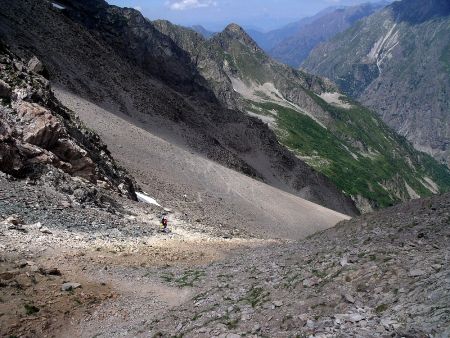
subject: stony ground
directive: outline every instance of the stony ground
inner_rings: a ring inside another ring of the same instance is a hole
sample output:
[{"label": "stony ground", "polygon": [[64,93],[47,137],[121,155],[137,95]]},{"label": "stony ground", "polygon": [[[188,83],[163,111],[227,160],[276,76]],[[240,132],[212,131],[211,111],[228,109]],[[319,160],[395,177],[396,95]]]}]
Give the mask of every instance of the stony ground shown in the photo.
[{"label": "stony ground", "polygon": [[[260,240],[243,235],[236,237],[227,230],[211,229],[201,223],[184,221],[181,214],[170,213],[172,234],[159,233],[158,218],[162,209],[129,201],[118,195],[113,195],[115,203],[81,201],[78,195],[59,192],[60,187],[81,184],[63,175],[57,186],[49,176],[37,182],[16,181],[4,176],[0,178],[0,214],[2,221],[13,215],[19,223],[3,222],[0,231],[0,324],[2,336],[33,337],[135,337],[172,336],[237,337],[242,336],[269,337],[447,337],[450,333],[450,242],[450,195],[417,201],[346,222],[301,241]],[[67,283],[76,283],[74,289],[65,291],[61,288]]]},{"label": "stony ground", "polygon": [[[49,336],[93,336],[100,332],[104,319],[112,320],[119,327],[122,320],[127,326],[131,316],[140,322],[147,313],[151,318],[155,311],[166,309],[168,305],[180,303],[179,292],[160,282],[148,284],[140,277],[135,277],[136,270],[149,275],[149,268],[163,269],[175,265],[183,268],[198,264],[205,264],[222,258],[231,250],[262,245],[264,241],[248,238],[234,238],[229,230],[214,230],[198,222],[190,224],[183,220],[186,216],[170,212],[170,234],[160,233],[159,218],[163,208],[131,201],[110,191],[101,193],[101,189],[53,170],[41,180],[34,182],[17,181],[6,176],[0,177],[0,218],[4,221],[0,226],[0,324],[2,336],[34,337]],[[100,304],[106,304],[102,311],[87,328],[80,328],[80,323],[86,321],[85,316],[96,311]],[[67,291],[60,290],[65,282],[79,283],[82,287]],[[90,200],[86,197],[94,189],[100,197]],[[107,196],[114,196],[114,202],[101,200]],[[110,312],[120,318],[109,317]],[[111,329],[110,324],[104,323],[105,327]],[[51,175],[58,177],[57,183]]]}]

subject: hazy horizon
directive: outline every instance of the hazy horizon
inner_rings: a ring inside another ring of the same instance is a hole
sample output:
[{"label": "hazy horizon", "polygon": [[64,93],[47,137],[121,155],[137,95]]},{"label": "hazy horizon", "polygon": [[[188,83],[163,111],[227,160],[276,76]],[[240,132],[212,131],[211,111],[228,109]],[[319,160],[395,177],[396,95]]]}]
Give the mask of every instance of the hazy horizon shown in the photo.
[{"label": "hazy horizon", "polygon": [[335,6],[348,6],[371,2],[381,2],[378,0],[374,1],[368,0],[318,0],[314,2],[307,0],[248,0],[244,2],[236,0],[124,0],[106,0],[111,4],[123,7],[130,7],[140,10],[144,16],[152,20],[161,19],[169,20],[173,23],[185,26],[200,25],[211,31],[220,31],[228,24],[234,22],[248,29],[253,29],[264,31],[275,29],[305,17],[311,16],[328,7]]}]

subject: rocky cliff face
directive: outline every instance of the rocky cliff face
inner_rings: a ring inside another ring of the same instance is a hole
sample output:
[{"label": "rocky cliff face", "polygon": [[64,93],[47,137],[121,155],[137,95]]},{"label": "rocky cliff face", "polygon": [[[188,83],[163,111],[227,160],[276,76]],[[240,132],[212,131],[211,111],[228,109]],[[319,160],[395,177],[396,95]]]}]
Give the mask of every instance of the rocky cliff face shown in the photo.
[{"label": "rocky cliff face", "polygon": [[59,103],[50,91],[49,81],[38,73],[45,73],[46,71],[41,62],[36,58],[31,59],[29,63],[25,63],[1,45],[0,52],[0,171],[19,178],[27,178],[36,179],[53,168],[57,168],[70,175],[83,178],[95,184],[100,184],[123,193],[130,197],[136,199],[133,180],[127,175],[125,171],[116,165],[106,147],[95,133],[86,129],[73,113]]},{"label": "rocky cliff face", "polygon": [[[276,136],[265,124],[235,109],[234,96],[230,82],[219,67],[209,66],[210,60],[201,58],[197,60],[171,38],[158,30],[137,11],[110,6],[105,1],[58,1],[64,9],[57,8],[45,1],[21,0],[6,4],[1,1],[0,33],[18,54],[28,58],[33,54],[37,55],[47,67],[51,80],[92,101],[104,106],[113,107],[156,133],[169,137],[210,158],[274,186],[344,213],[353,214],[357,212],[352,201],[344,195],[324,176],[313,170],[278,143]],[[199,68],[204,62],[213,79],[220,78],[215,84]],[[190,30],[188,34],[196,34],[198,40],[202,37]]]},{"label": "rocky cliff face", "polygon": [[416,148],[432,155],[437,159],[448,164],[450,160],[450,126],[449,122],[450,102],[450,46],[448,38],[450,34],[450,5],[448,1],[438,0],[417,1],[413,0],[404,0],[395,3],[359,22],[355,26],[315,49],[304,65],[306,69],[333,79],[347,93],[378,112],[385,122],[413,143]]},{"label": "rocky cliff face", "polygon": [[[354,198],[360,210],[365,211],[436,192],[436,187],[444,191],[450,187],[450,172],[426,155],[414,151],[411,146],[391,130],[372,112],[342,94],[335,85],[328,80],[293,69],[270,58],[240,26],[233,24],[207,41],[185,29],[166,22],[156,22],[154,26],[174,41],[197,62],[199,71],[211,84],[222,83],[223,87],[215,86],[214,91],[224,104],[231,102],[250,115],[259,118],[277,133],[278,140],[310,165],[325,174],[343,191]],[[232,101],[224,99],[224,92],[231,96]],[[400,178],[399,172],[408,173]]]}]

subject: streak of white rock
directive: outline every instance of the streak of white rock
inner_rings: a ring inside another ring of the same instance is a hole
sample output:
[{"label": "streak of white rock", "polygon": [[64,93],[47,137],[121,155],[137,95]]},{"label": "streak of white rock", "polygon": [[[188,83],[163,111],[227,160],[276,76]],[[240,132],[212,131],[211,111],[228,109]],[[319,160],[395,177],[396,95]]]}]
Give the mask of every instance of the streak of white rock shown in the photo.
[{"label": "streak of white rock", "polygon": [[161,205],[153,198],[143,193],[137,192],[136,191],[136,195],[139,201],[145,203],[152,204],[161,207]]},{"label": "streak of white rock", "polygon": [[54,2],[52,3],[53,7],[54,7],[60,10],[64,10],[65,8],[65,7],[57,3]]},{"label": "streak of white rock", "polygon": [[383,61],[386,57],[390,57],[392,50],[399,44],[398,37],[398,31],[394,31],[397,26],[397,23],[394,23],[390,30],[388,31],[386,35],[382,37],[376,42],[367,56],[370,61],[375,61],[379,71],[381,74],[381,65]]},{"label": "streak of white rock", "polygon": [[[292,109],[300,113],[308,116],[325,129],[328,128],[320,121],[310,112],[302,108],[296,104],[286,99],[278,90],[273,83],[267,82],[261,85],[253,82],[249,85],[247,84],[239,78],[234,77],[230,77],[234,91],[242,95],[243,97],[255,102],[274,102],[282,106],[287,108]],[[264,98],[258,95],[259,92],[267,96],[269,98]]]}]

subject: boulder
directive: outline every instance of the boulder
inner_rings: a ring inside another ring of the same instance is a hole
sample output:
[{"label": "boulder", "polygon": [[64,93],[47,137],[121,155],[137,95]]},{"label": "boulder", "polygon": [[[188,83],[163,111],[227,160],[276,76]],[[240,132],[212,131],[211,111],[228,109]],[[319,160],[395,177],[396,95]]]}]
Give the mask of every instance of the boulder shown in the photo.
[{"label": "boulder", "polygon": [[89,180],[93,180],[95,176],[95,165],[84,149],[79,146],[72,140],[65,138],[63,139],[59,139],[56,144],[52,151],[59,159],[70,164],[70,166],[67,171],[69,174],[85,178]]},{"label": "boulder", "polygon": [[28,66],[29,70],[39,74],[43,74],[45,69],[44,66],[40,60],[35,56],[33,56],[28,63]]},{"label": "boulder", "polygon": [[353,296],[349,294],[344,294],[343,297],[348,303],[354,304],[355,302],[355,300]]},{"label": "boulder", "polygon": [[81,284],[73,282],[66,282],[68,283],[64,283],[61,288],[62,291],[70,291],[78,288],[81,287]]},{"label": "boulder", "polygon": [[51,114],[49,110],[37,104],[22,101],[17,104],[16,108],[19,117],[20,117],[23,124],[23,140],[28,143],[34,144],[43,148],[48,149],[55,145],[57,141],[63,134],[63,128],[59,120]]},{"label": "boulder", "polygon": [[55,268],[45,269],[47,268],[40,267],[39,270],[40,273],[44,275],[59,276],[61,276],[62,275],[59,269]]},{"label": "boulder", "polygon": [[320,284],[321,280],[322,279],[315,277],[311,277],[313,278],[305,279],[303,282],[303,286],[306,287],[312,287],[317,285]]},{"label": "boulder", "polygon": [[23,224],[23,222],[21,218],[19,216],[15,215],[11,215],[1,222],[2,224],[13,225],[19,225]]},{"label": "boulder", "polygon": [[426,272],[420,269],[413,269],[409,271],[409,276],[412,277],[418,277],[426,274]]}]

